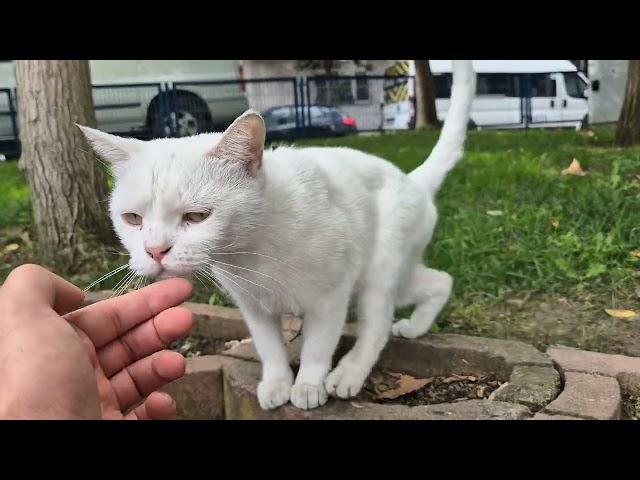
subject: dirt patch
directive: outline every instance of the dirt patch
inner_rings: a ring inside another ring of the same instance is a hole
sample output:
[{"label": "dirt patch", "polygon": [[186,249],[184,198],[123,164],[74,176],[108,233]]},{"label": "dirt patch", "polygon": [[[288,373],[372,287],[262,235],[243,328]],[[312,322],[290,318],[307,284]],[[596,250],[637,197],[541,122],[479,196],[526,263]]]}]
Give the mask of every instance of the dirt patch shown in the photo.
[{"label": "dirt patch", "polygon": [[170,344],[169,348],[182,354],[186,357],[192,357],[204,355],[215,355],[227,349],[227,341],[200,335],[189,335]]},{"label": "dirt patch", "polygon": [[490,302],[482,299],[471,303],[458,302],[448,306],[446,315],[440,333],[454,333],[524,341],[543,351],[550,345],[559,344],[586,350],[633,356],[640,356],[640,321],[620,320],[609,316],[605,313],[604,308],[619,308],[640,310],[640,292],[636,293],[633,288],[622,291],[610,292],[609,297],[616,299],[603,302],[604,293],[600,295],[584,293],[579,296],[570,298],[559,295],[521,294],[497,303]]},{"label": "dirt patch", "polygon": [[492,393],[502,385],[505,381],[494,374],[478,376],[452,374],[445,376],[436,376],[422,379],[418,379],[402,374],[380,370],[374,370],[363,387],[361,398],[366,401],[385,404],[399,404],[411,406],[451,403],[468,400],[488,399]]},{"label": "dirt patch", "polygon": [[622,420],[640,420],[640,396],[628,395],[623,395],[622,410]]}]

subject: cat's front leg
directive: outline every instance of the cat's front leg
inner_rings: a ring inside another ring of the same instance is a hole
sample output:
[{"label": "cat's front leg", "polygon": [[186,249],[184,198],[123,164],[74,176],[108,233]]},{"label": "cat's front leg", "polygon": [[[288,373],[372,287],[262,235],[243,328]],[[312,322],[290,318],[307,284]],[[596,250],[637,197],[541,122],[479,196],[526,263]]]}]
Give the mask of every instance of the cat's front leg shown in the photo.
[{"label": "cat's front leg", "polygon": [[288,402],[290,397],[294,376],[289,363],[281,329],[280,316],[272,314],[249,307],[241,308],[245,322],[250,330],[257,351],[262,363],[262,378],[257,389],[257,394],[260,406],[266,410],[276,408]]},{"label": "cat's front leg", "polygon": [[325,404],[328,397],[324,382],[326,377],[332,366],[332,358],[338,344],[346,318],[348,307],[348,290],[341,290],[329,295],[325,295],[306,311],[302,330],[303,342],[300,361],[300,366],[295,383],[291,391],[291,403],[297,407],[305,410],[318,407]]}]

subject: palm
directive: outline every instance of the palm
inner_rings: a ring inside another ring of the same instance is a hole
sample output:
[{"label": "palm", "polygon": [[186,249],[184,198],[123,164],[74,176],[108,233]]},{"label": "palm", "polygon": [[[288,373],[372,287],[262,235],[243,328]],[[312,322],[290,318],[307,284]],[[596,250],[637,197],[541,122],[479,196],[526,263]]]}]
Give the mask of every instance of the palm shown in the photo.
[{"label": "palm", "polygon": [[184,359],[180,354],[165,349],[168,344],[187,333],[192,323],[190,312],[184,308],[174,307],[186,299],[191,291],[191,286],[184,280],[169,280],[126,295],[97,303],[68,314],[66,318],[74,327],[84,344],[92,364],[98,389],[102,419],[149,419],[170,418],[174,412],[174,407],[166,402],[163,396],[155,393],[159,388],[183,375],[184,371]]}]

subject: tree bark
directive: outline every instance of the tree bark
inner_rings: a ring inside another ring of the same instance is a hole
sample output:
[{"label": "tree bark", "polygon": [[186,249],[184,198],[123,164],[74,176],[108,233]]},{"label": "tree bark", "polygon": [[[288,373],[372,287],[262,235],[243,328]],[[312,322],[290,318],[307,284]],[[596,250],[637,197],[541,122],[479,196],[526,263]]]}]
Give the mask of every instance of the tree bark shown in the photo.
[{"label": "tree bark", "polygon": [[628,71],[624,100],[618,122],[616,133],[616,142],[622,146],[628,146],[633,144],[640,143],[640,60],[629,60]]},{"label": "tree bark", "polygon": [[431,72],[428,60],[414,60],[416,75],[415,73],[416,107],[416,129],[433,128],[437,128],[440,124],[437,117],[435,99],[435,87],[432,73]]},{"label": "tree bark", "polygon": [[27,178],[31,193],[34,227],[43,262],[58,271],[67,273],[75,271],[81,266],[86,253],[93,251],[96,242],[112,244],[115,239],[110,226],[106,201],[108,193],[105,173],[87,145],[81,133],[74,123],[95,127],[96,123],[91,87],[89,63],[83,60],[17,60],[16,68],[17,99],[22,149],[19,165]]}]

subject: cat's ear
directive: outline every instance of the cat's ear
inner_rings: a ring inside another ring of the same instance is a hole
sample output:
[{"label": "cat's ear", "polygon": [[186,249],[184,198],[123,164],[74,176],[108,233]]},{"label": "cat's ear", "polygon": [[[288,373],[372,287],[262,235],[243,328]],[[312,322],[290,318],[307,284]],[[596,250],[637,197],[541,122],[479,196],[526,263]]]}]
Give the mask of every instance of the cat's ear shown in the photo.
[{"label": "cat's ear", "polygon": [[248,110],[235,120],[227,129],[218,143],[209,154],[212,157],[224,160],[231,161],[241,162],[245,167],[251,176],[255,176],[262,165],[262,161],[266,131],[264,121],[258,112],[252,110]]},{"label": "cat's ear", "polygon": [[130,160],[131,156],[141,151],[144,144],[143,141],[131,138],[120,137],[106,133],[96,129],[76,124],[76,125],[82,132],[95,152],[103,159],[111,164],[115,171],[119,170]]}]

